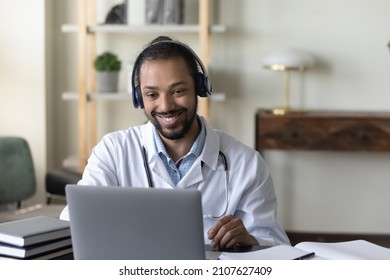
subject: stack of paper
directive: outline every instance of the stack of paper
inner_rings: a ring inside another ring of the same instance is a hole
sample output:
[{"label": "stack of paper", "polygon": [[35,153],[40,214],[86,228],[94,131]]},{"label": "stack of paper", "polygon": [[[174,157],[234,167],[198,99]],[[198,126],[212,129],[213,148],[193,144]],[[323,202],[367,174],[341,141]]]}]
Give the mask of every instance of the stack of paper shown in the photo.
[{"label": "stack of paper", "polygon": [[61,220],[54,218],[42,216],[13,221],[0,224],[0,256],[5,256],[22,259],[34,258],[57,251],[70,248],[72,244],[70,233],[70,226],[68,221]]}]

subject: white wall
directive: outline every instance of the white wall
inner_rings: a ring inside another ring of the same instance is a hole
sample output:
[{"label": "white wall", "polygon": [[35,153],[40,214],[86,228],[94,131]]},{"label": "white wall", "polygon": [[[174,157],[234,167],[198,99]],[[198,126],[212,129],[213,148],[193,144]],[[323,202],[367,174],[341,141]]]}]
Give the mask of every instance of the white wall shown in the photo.
[{"label": "white wall", "polygon": [[29,143],[32,153],[35,166],[39,190],[36,196],[26,203],[34,203],[43,200],[43,183],[46,170],[46,118],[45,65],[45,0],[26,1],[16,0],[14,1],[0,1],[0,8],[0,120],[0,136],[18,136],[25,137]]},{"label": "white wall", "polygon": [[[254,113],[257,108],[283,105],[283,82],[281,73],[261,69],[261,59],[273,50],[290,46],[304,50],[314,55],[317,61],[317,67],[301,75],[292,75],[293,106],[303,109],[390,111],[390,53],[386,43],[390,40],[388,29],[390,18],[387,13],[390,8],[390,2],[384,0],[336,1],[285,0],[241,1],[221,0],[221,21],[230,27],[228,35],[216,43],[223,54],[222,58],[215,58],[215,67],[228,75],[227,79],[215,81],[231,96],[225,104],[218,106],[218,116],[226,121],[218,120],[219,125],[250,145],[254,147]],[[388,233],[390,229],[388,200],[390,196],[390,153],[297,153],[269,152],[264,155],[270,165],[279,199],[279,213],[282,224],[289,230],[380,232]]]},{"label": "white wall", "polygon": [[[213,125],[232,134],[248,145],[254,147],[254,116],[257,109],[283,105],[282,74],[263,69],[261,65],[262,58],[276,49],[289,46],[299,48],[313,54],[317,61],[317,67],[301,75],[292,74],[292,106],[306,109],[390,111],[390,54],[388,49],[390,18],[388,14],[390,2],[386,0],[346,0],[342,1],[296,0],[221,0],[216,2],[217,23],[226,24],[228,29],[226,34],[216,34],[213,38],[213,53],[210,74],[215,91],[227,93],[227,100],[223,103],[212,104]],[[390,223],[387,217],[390,206],[387,202],[390,195],[390,158],[388,153],[298,153],[268,152],[264,155],[271,167],[279,200],[279,217],[287,230],[306,230],[372,232],[389,233]],[[54,0],[55,43],[54,56],[55,68],[53,80],[57,97],[53,104],[55,108],[55,137],[53,162],[59,165],[63,157],[75,151],[76,147],[75,105],[61,100],[60,95],[62,91],[76,90],[75,70],[77,66],[75,35],[59,33],[60,23],[76,21],[75,1]],[[100,104],[102,125],[98,128],[100,136],[106,132],[140,123],[144,119],[142,111],[134,110],[130,101]],[[116,50],[125,63],[134,59],[136,54],[155,34],[127,36],[111,35],[98,35],[99,51],[109,48]],[[197,39],[195,35],[176,34],[172,36],[191,44],[197,51]],[[123,70],[120,87],[126,89],[126,74]],[[196,6],[196,0],[186,0],[187,5]],[[110,7],[114,1],[97,1]]]}]

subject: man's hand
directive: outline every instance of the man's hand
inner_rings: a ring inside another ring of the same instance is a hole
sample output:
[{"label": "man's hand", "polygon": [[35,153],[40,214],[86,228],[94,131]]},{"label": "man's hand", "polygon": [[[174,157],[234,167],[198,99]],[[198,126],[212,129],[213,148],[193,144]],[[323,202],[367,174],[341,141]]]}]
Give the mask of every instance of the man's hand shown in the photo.
[{"label": "man's hand", "polygon": [[257,242],[255,238],[249,234],[243,223],[241,219],[236,217],[232,215],[228,215],[221,218],[208,230],[208,237],[211,242],[211,246],[214,248],[229,248],[235,246],[246,246],[257,245]]}]

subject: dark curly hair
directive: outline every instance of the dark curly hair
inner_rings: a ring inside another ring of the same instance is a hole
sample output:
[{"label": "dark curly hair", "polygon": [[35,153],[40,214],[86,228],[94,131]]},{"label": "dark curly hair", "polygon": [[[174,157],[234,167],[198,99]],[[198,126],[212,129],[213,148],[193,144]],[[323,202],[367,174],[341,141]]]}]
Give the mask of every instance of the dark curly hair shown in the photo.
[{"label": "dark curly hair", "polygon": [[140,69],[145,61],[152,61],[161,59],[163,60],[173,58],[183,58],[185,61],[188,69],[193,79],[195,87],[195,90],[198,94],[199,90],[198,75],[201,69],[200,69],[198,64],[192,53],[186,45],[178,41],[173,40],[167,36],[159,36],[151,41],[138,56],[135,62],[134,67],[134,73],[132,78],[133,85],[135,86],[139,85],[140,77]]}]

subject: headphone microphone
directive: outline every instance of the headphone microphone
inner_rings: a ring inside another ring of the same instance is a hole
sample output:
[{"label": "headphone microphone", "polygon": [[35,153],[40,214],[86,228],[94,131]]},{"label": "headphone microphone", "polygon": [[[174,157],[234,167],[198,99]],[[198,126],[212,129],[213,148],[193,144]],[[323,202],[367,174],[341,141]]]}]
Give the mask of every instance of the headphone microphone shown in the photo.
[{"label": "headphone microphone", "polygon": [[137,70],[140,66],[142,55],[150,48],[158,44],[171,44],[180,46],[192,56],[201,70],[201,72],[198,72],[198,76],[196,81],[197,85],[198,93],[197,93],[199,97],[206,97],[212,94],[212,87],[205,67],[200,59],[194,51],[186,45],[178,41],[168,40],[163,40],[153,43],[144,49],[138,56],[135,61],[132,73],[132,96],[133,104],[135,108],[142,108],[144,107],[143,103],[142,94],[140,87],[136,80],[137,79],[136,74]]}]

